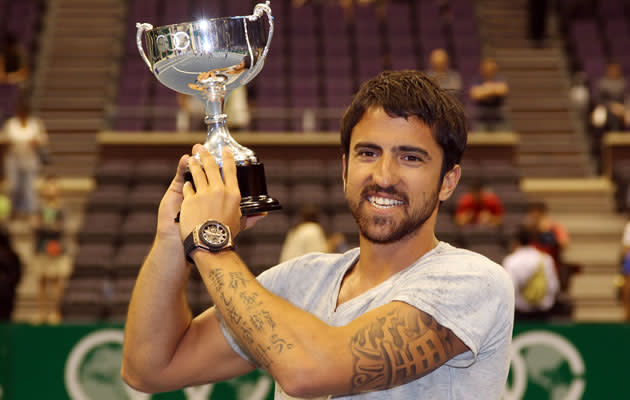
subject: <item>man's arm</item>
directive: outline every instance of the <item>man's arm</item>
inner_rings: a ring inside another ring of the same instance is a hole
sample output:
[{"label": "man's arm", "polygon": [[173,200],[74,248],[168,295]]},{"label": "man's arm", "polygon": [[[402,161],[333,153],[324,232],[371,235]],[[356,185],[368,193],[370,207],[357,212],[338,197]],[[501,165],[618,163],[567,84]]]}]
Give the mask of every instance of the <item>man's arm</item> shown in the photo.
[{"label": "man's arm", "polygon": [[404,302],[393,302],[368,312],[344,327],[333,327],[269,292],[260,285],[232,250],[214,254],[196,251],[193,257],[216,307],[242,347],[261,366],[268,370],[289,395],[301,397],[346,394],[385,389],[400,385],[424,376],[458,354],[468,350],[467,346],[448,329],[441,326],[429,315]]},{"label": "man's arm", "polygon": [[183,247],[179,237],[179,228],[174,221],[182,201],[181,189],[184,182],[183,173],[188,160],[185,156],[180,162],[177,174],[161,202],[158,214],[158,227],[155,242],[141,269],[132,295],[126,324],[121,375],[126,382],[139,390],[151,392],[171,390],[192,384],[226,379],[251,371],[254,367],[235,353],[224,338],[213,308],[193,320],[187,303],[185,290],[190,268],[185,262]]},{"label": "man's arm", "polygon": [[[225,250],[217,253],[195,250],[191,254],[218,312],[247,353],[261,366],[268,370],[288,394],[301,397],[355,393],[372,390],[384,389],[402,384],[426,375],[456,355],[468,350],[465,344],[449,331],[436,323],[431,316],[405,303],[394,302],[371,311],[343,327],[333,327],[266,290],[256,280],[233,250]],[[185,238],[194,226],[209,219],[218,220],[229,226],[234,235],[238,234],[240,214],[240,196],[233,157],[230,151],[223,151],[223,175],[218,169],[215,161],[205,149],[197,147],[204,167],[191,159],[190,168],[197,191],[188,183],[183,188],[184,199],[182,206],[180,225],[181,237]]]}]

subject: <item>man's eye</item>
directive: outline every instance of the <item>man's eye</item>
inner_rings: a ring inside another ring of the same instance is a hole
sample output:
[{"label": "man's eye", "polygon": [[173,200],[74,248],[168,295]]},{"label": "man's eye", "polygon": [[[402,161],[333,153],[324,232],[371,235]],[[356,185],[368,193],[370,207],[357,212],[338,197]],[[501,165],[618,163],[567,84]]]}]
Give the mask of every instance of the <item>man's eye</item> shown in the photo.
[{"label": "man's eye", "polygon": [[413,155],[403,155],[402,158],[404,161],[415,162],[422,162],[423,160],[423,159],[417,156]]},{"label": "man's eye", "polygon": [[374,157],[376,154],[376,152],[367,150],[363,151],[359,151],[358,154],[361,157]]}]

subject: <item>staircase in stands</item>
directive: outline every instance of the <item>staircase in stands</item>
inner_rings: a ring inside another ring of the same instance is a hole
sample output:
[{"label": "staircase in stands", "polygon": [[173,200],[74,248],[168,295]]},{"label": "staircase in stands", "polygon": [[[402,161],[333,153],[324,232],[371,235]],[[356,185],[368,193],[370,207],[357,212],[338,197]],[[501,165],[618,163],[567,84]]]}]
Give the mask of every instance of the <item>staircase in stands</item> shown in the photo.
[{"label": "staircase in stands", "polygon": [[614,202],[614,185],[607,179],[596,176],[586,138],[574,121],[570,109],[568,95],[570,73],[562,39],[556,30],[553,9],[548,14],[547,37],[543,47],[534,47],[527,37],[527,0],[477,0],[477,10],[484,56],[495,58],[501,72],[511,88],[508,103],[513,130],[520,135],[520,147],[517,161],[523,174],[522,188],[532,200],[543,200],[548,204],[551,216],[567,228],[571,237],[571,243],[565,254],[566,261],[583,265],[583,272],[572,279],[569,293],[575,304],[574,319],[580,321],[613,321],[622,319],[622,311],[616,296],[614,280],[618,265],[623,218],[616,213]]}]

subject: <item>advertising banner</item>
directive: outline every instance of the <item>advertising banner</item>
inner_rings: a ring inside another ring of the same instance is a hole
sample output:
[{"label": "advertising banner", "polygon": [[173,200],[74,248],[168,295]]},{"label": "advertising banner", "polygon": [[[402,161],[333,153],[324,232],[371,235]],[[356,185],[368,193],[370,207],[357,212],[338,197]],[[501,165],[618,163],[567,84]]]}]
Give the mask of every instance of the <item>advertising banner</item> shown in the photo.
[{"label": "advertising banner", "polygon": [[[193,400],[227,400],[234,399],[265,400],[273,398],[273,379],[263,372],[255,371],[245,376],[224,382],[193,387],[173,392],[153,395],[136,392],[124,383],[120,377],[120,368],[122,353],[123,329],[118,325],[78,325],[42,326],[0,324],[0,400],[37,399],[107,400],[116,399],[129,400],[170,399]],[[625,378],[627,374],[626,360],[630,360],[630,324],[517,324],[514,331],[512,363],[504,397],[506,400],[529,399],[554,399],[563,400],[619,398],[620,394],[626,392]]]}]

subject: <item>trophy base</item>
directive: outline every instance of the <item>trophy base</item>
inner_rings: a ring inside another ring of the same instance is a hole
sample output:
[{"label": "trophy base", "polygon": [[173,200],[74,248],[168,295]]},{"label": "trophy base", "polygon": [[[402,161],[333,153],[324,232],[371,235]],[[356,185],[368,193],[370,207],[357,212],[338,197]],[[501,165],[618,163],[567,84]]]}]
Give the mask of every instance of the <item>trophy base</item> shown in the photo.
[{"label": "trophy base", "polygon": [[[253,163],[248,165],[237,165],[237,178],[241,195],[241,199],[240,206],[242,215],[246,216],[259,214],[282,209],[282,207],[278,201],[267,194],[266,182],[264,171],[264,167],[262,163]],[[186,181],[190,182],[194,185],[192,175],[189,170],[186,170],[184,176]]]}]

